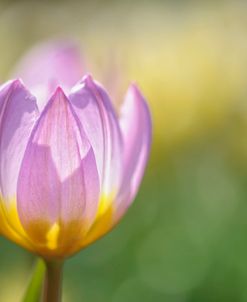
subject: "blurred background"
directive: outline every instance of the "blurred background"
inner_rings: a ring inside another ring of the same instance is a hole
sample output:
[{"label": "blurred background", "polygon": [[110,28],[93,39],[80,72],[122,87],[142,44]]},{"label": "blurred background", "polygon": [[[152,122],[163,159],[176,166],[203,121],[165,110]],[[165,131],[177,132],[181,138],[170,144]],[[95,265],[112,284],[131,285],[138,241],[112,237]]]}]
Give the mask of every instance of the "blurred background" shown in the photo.
[{"label": "blurred background", "polygon": [[[55,38],[67,38],[75,40],[79,45],[88,70],[108,88],[117,107],[121,102],[130,80],[136,80],[150,103],[154,124],[152,153],[143,183],[135,202],[120,225],[104,238],[67,261],[65,268],[64,302],[214,302],[247,302],[247,17],[247,3],[243,1],[185,1],[180,0],[154,1],[12,1],[0,1],[0,83],[8,79],[15,64],[28,49],[39,42]],[[20,301],[29,278],[34,261],[34,257],[1,237],[0,242],[0,301]]]}]

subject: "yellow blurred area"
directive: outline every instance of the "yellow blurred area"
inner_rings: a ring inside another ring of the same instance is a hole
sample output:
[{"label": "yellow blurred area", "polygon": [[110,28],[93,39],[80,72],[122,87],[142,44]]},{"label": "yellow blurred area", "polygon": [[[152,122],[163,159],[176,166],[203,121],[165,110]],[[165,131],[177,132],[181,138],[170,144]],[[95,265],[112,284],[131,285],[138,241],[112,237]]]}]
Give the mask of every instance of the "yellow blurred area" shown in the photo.
[{"label": "yellow blurred area", "polygon": [[77,2],[47,3],[23,1],[4,6],[1,11],[0,28],[0,35],[1,41],[0,50],[4,60],[0,61],[1,78],[6,79],[8,72],[13,64],[23,52],[35,43],[50,38],[73,38],[80,43],[87,62],[92,61],[88,65],[88,69],[97,78],[103,81],[109,81],[106,85],[110,86],[119,85],[116,102],[120,102],[130,80],[136,80],[147,96],[152,108],[155,128],[155,140],[159,141],[165,150],[205,133],[224,127],[232,113],[233,108],[242,110],[242,101],[246,96],[247,50],[246,29],[246,4],[237,1],[213,4],[206,1],[187,5],[181,4],[173,5],[154,3],[136,4],[117,2],[104,4],[100,2],[85,3]]}]

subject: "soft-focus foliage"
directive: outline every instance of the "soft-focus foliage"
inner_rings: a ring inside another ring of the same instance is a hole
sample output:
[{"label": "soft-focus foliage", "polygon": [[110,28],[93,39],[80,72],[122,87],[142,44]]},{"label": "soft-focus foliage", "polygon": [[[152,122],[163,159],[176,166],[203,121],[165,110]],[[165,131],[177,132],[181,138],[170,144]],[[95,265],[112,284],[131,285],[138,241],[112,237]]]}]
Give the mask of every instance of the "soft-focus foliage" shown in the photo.
[{"label": "soft-focus foliage", "polygon": [[[246,19],[247,7],[244,1],[204,1],[115,2],[94,2],[90,4],[79,2],[31,2],[0,3],[0,53],[0,79],[7,79],[12,66],[28,48],[39,40],[53,37],[71,35],[79,42],[85,55],[90,58],[87,68],[109,87],[114,83],[115,91],[111,91],[119,100],[127,85],[127,79],[136,79],[151,103],[154,121],[154,145],[148,171],[136,202],[125,219],[111,234],[68,262],[66,269],[65,291],[66,301],[115,302],[135,301],[202,302],[242,302],[247,301],[247,240],[247,193],[246,189],[247,165],[247,34]],[[16,295],[21,296],[21,283],[28,274],[32,259],[21,250],[1,239],[1,281],[8,274],[11,279],[0,293],[0,300],[16,301]],[[114,78],[109,70],[114,70]]]}]

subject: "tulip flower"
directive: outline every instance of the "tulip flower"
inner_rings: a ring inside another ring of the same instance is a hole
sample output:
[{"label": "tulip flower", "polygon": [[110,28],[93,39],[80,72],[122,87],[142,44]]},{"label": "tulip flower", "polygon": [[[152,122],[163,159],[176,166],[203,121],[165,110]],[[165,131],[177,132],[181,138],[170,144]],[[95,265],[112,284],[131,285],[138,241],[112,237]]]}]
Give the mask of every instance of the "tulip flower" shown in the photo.
[{"label": "tulip flower", "polygon": [[[130,86],[118,115],[115,110],[105,89],[88,75],[70,89],[65,76],[60,72],[57,77],[52,68],[53,60],[46,70],[48,82],[40,79],[40,88],[54,87],[54,91],[46,102],[41,94],[33,95],[20,79],[10,81],[0,86],[0,184],[1,194],[0,209],[2,234],[23,247],[44,258],[47,262],[53,264],[47,268],[56,272],[56,264],[87,246],[111,230],[120,220],[136,196],[144,171],[150,150],[151,132],[151,120],[149,110],[144,98],[135,83]],[[30,85],[30,90],[35,92],[36,82]],[[49,293],[51,302],[56,298]],[[69,78],[70,84],[75,79]]]}]

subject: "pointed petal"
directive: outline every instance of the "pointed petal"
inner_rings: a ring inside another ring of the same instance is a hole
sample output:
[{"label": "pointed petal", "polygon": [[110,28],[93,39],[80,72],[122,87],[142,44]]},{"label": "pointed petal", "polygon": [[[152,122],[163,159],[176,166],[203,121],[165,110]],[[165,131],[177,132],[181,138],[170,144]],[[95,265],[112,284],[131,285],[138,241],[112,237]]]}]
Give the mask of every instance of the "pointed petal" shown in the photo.
[{"label": "pointed petal", "polygon": [[[81,248],[85,247],[106,234],[108,232],[117,224],[133,200],[136,194],[142,178],[149,154],[151,141],[151,116],[146,102],[138,89],[135,85],[131,85],[127,93],[121,112],[120,124],[124,142],[124,162],[120,161],[124,168],[121,186],[117,196],[107,196],[101,195],[101,200],[99,209],[94,223],[82,241]],[[109,206],[105,207],[104,208],[105,198]],[[103,207],[104,211],[101,211],[101,207]]]},{"label": "pointed petal", "polygon": [[118,121],[110,100],[107,94],[102,87],[92,80],[91,76],[86,76],[81,83],[74,87],[70,96],[69,97],[73,106],[88,137],[94,150],[101,182],[101,195],[112,196],[113,192],[117,192],[121,179],[122,155],[122,139]]},{"label": "pointed petal", "polygon": [[145,100],[139,90],[135,85],[131,85],[128,91],[124,102],[121,109],[120,125],[124,139],[124,166],[123,183],[122,183],[118,198],[118,206],[120,212],[125,211],[133,200],[136,194],[143,176],[150,150],[151,140],[151,118],[149,110]]},{"label": "pointed petal", "polygon": [[[22,223],[25,229],[32,239],[43,243],[49,246],[49,239],[52,243],[51,248],[57,248],[55,241],[57,240],[59,244],[68,244],[69,239],[79,235],[83,228],[87,228],[91,224],[96,212],[99,198],[99,185],[98,174],[94,154],[91,146],[70,105],[69,101],[60,88],[58,88],[41,115],[35,126],[28,144],[22,164],[18,182],[18,189],[17,202],[19,215]],[[72,223],[77,226],[72,229],[74,233],[63,236],[70,228]],[[67,243],[63,243],[64,239]]]},{"label": "pointed petal", "polygon": [[84,64],[76,45],[70,41],[51,41],[51,42],[39,44],[24,56],[14,71],[14,76],[20,77],[31,90],[33,94],[37,97],[40,110],[45,106],[46,102],[50,97],[52,93],[58,85],[62,86],[65,92],[68,92],[72,86],[76,84],[82,77],[84,72]]},{"label": "pointed petal", "polygon": [[0,167],[0,182],[1,192],[5,203],[8,203],[16,198],[17,181],[21,163],[27,143],[31,133],[33,126],[38,115],[38,111],[35,100],[25,88],[19,80],[15,80],[2,86],[0,92]]}]

